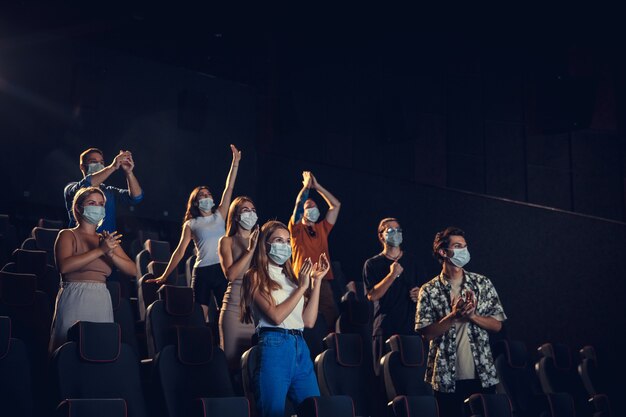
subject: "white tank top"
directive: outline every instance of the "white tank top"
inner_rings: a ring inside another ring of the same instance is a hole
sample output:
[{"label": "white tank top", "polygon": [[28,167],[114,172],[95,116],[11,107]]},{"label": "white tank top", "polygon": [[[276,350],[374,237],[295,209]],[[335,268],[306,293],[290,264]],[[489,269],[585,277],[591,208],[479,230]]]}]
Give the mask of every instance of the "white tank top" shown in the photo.
[{"label": "white tank top", "polygon": [[219,262],[218,249],[218,241],[225,233],[225,222],[219,211],[217,211],[210,216],[194,218],[188,221],[192,236],[195,245],[196,261],[194,267],[201,267],[218,264]]},{"label": "white tank top", "polygon": [[[277,326],[270,321],[259,309],[254,306],[254,314],[257,319],[257,328],[262,327],[278,327],[288,329],[304,329],[303,317],[304,303],[304,297],[301,297],[296,306],[283,322]],[[282,288],[272,291],[271,295],[275,301],[276,306],[283,302],[297,289],[297,285],[289,280],[282,271],[282,266],[268,265],[268,271],[271,279],[280,284]]]}]

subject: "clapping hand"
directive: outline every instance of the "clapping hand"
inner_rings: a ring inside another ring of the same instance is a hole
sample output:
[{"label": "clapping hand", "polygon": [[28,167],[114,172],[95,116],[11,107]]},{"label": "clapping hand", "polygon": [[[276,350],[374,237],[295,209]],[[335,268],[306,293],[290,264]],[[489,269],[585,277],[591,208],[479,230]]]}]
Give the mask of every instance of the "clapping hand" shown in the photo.
[{"label": "clapping hand", "polygon": [[311,275],[313,271],[313,266],[310,258],[307,258],[303,263],[298,274],[298,282],[300,288],[308,289],[310,285],[311,281]]},{"label": "clapping hand", "polygon": [[312,272],[313,283],[313,287],[315,287],[315,281],[321,280],[328,272],[330,269],[330,264],[327,257],[325,253],[322,253],[319,258],[319,261],[313,265]]},{"label": "clapping hand", "polygon": [[259,225],[257,224],[254,229],[250,234],[248,244],[247,251],[252,253],[255,249],[257,245],[259,234]]},{"label": "clapping hand", "polygon": [[123,151],[125,152],[120,151],[120,153],[124,155],[122,159],[121,160],[121,164],[120,166],[125,173],[127,174],[131,173],[134,169],[135,166],[134,161],[132,157],[132,153],[129,151]]},{"label": "clapping hand", "polygon": [[99,247],[107,256],[112,256],[115,249],[117,247],[121,244],[121,236],[117,231],[110,233],[108,231],[104,231],[101,236],[101,239]]}]

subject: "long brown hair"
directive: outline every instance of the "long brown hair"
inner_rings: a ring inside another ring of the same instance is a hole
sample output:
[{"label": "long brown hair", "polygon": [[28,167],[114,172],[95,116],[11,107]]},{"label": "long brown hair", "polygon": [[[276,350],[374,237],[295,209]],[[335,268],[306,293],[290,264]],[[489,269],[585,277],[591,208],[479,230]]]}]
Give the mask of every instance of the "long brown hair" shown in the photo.
[{"label": "long brown hair", "polygon": [[[209,187],[202,185],[204,186],[199,186],[194,189],[191,193],[188,200],[187,207],[183,222],[202,216],[202,215],[198,206],[197,195],[201,190],[205,189],[210,192]],[[213,205],[212,212],[214,213],[216,209],[216,205]]]},{"label": "long brown hair", "polygon": [[[253,323],[252,311],[252,307],[254,303],[254,298],[257,292],[268,301],[274,305],[275,301],[271,295],[272,291],[282,288],[280,284],[273,280],[269,275],[268,269],[269,265],[268,254],[268,239],[273,235],[276,230],[281,229],[288,230],[286,225],[276,220],[272,220],[265,223],[261,228],[256,249],[252,260],[250,269],[244,274],[242,285],[241,310],[241,322],[246,323]],[[297,281],[292,266],[291,261],[289,258],[282,266],[283,272],[289,280],[297,285]]]},{"label": "long brown hair", "polygon": [[226,230],[226,236],[231,236],[235,235],[239,227],[239,224],[237,220],[238,212],[240,207],[243,203],[248,202],[254,206],[254,202],[250,198],[246,196],[239,196],[234,199],[231,204],[227,215]]}]

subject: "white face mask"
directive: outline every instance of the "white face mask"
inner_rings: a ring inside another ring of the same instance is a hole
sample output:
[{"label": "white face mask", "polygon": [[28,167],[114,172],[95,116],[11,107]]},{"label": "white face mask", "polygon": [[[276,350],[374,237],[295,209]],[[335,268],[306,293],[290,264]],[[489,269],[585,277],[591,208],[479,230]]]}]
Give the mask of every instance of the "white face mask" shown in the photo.
[{"label": "white face mask", "polygon": [[291,256],[292,252],[291,246],[289,243],[275,242],[270,244],[271,246],[270,250],[268,254],[272,261],[279,265],[283,265]]},{"label": "white face mask", "polygon": [[84,206],[82,216],[87,222],[94,225],[98,225],[105,217],[105,206]]},{"label": "white face mask", "polygon": [[319,219],[320,213],[319,209],[316,207],[313,207],[305,209],[304,214],[305,218],[309,221],[315,223]]},{"label": "white face mask", "polygon": [[87,175],[89,175],[100,171],[105,168],[104,164],[100,163],[92,163],[87,165]]},{"label": "white face mask", "polygon": [[450,249],[454,252],[454,256],[448,258],[452,264],[460,268],[464,267],[471,259],[470,254],[466,246],[465,248],[458,248]]},{"label": "white face mask", "polygon": [[199,209],[205,212],[208,212],[213,208],[214,204],[213,199],[209,197],[198,200],[198,205]]},{"label": "white face mask", "polygon": [[385,237],[385,240],[388,245],[394,247],[398,247],[402,244],[403,240],[402,230],[400,229],[389,228]]},{"label": "white face mask", "polygon": [[240,215],[239,224],[243,229],[247,230],[251,230],[257,222],[258,218],[256,212],[252,211],[247,211],[249,212],[242,212]]}]

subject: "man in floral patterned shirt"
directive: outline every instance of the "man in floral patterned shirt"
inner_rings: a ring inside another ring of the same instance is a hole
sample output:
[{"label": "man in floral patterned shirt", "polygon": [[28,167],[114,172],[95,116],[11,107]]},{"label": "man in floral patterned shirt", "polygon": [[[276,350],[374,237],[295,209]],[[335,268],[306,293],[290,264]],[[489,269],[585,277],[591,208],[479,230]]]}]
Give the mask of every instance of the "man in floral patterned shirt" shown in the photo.
[{"label": "man in floral patterned shirt", "polygon": [[432,385],[436,395],[442,417],[463,416],[463,400],[474,393],[482,392],[486,393],[493,392],[498,381],[489,343],[489,332],[499,332],[506,317],[497,293],[488,277],[463,270],[470,258],[463,230],[453,227],[449,227],[436,234],[433,246],[433,254],[442,265],[442,271],[439,275],[421,287],[418,298],[415,329],[430,341],[427,368],[425,380]]}]

